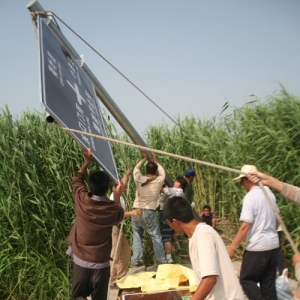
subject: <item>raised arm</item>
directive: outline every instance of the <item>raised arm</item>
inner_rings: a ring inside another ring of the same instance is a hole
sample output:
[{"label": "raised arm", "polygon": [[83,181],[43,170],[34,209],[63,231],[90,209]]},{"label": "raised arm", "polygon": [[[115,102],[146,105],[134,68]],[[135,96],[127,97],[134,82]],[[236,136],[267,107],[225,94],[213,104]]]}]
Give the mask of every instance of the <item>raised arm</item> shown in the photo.
[{"label": "raised arm", "polygon": [[255,172],[252,172],[247,176],[249,180],[256,184],[260,181],[261,181],[263,185],[267,186],[276,190],[280,192],[282,191],[284,183],[281,181],[273,177],[259,171]]},{"label": "raised arm", "polygon": [[125,187],[122,181],[120,180],[115,182],[114,181],[113,190],[112,188],[113,194],[113,198],[117,205],[121,206],[120,201],[121,196],[124,191],[125,191]]},{"label": "raised arm", "polygon": [[122,179],[121,180],[123,183],[125,187],[127,183],[131,172],[131,168],[127,168],[126,172]]},{"label": "raised arm", "polygon": [[85,174],[89,165],[92,160],[92,156],[91,149],[89,148],[86,150],[82,148],[82,150],[81,148],[83,154],[85,158],[85,161],[81,167],[78,172],[84,174]]},{"label": "raised arm", "polygon": [[147,159],[147,154],[145,152],[141,152],[141,153],[143,157],[143,158],[135,167],[133,172],[134,180],[138,180],[139,177],[143,175],[142,174],[140,170],[142,166],[143,166]]},{"label": "raised arm", "polygon": [[280,196],[290,201],[296,202],[299,206],[300,204],[300,188],[286,183],[279,180],[273,177],[258,171],[256,172],[252,172],[247,175],[248,179],[253,182],[257,184],[260,180],[262,184],[274,189],[280,192]]},{"label": "raised arm", "polygon": [[163,167],[158,163],[157,158],[155,154],[156,153],[152,153],[152,157],[151,155],[150,161],[155,162],[157,164],[158,168],[158,176],[162,178],[163,182],[165,179],[165,171]]},{"label": "raised arm", "polygon": [[92,156],[91,149],[88,149],[86,150],[82,148],[81,150],[85,159],[84,163],[83,164],[80,168],[78,172],[74,176],[72,179],[72,186],[73,196],[74,202],[78,197],[74,195],[78,195],[82,192],[87,192],[86,184],[85,184],[84,180],[85,174],[87,171],[87,169],[92,159]]}]

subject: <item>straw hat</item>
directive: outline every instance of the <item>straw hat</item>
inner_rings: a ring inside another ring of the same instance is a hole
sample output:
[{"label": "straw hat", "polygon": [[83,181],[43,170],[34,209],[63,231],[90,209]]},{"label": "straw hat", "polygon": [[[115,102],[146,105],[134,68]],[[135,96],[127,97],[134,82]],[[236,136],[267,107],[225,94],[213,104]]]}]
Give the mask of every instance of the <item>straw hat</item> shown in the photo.
[{"label": "straw hat", "polygon": [[[249,173],[257,171],[257,170],[256,166],[252,165],[245,165],[241,168],[241,172],[248,174]],[[242,174],[239,175],[239,176],[233,179],[233,180],[237,181],[235,180],[239,180],[244,177],[248,177],[246,175]]]}]

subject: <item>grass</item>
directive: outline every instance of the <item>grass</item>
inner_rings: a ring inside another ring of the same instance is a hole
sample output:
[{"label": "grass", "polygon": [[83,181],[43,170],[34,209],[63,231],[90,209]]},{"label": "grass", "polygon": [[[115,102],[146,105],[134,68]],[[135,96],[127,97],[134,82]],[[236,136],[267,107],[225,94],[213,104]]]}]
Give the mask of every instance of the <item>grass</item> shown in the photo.
[{"label": "grass", "polygon": [[[26,112],[18,119],[13,119],[7,107],[0,114],[0,160],[2,164],[0,171],[0,291],[1,299],[66,299],[70,297],[70,260],[65,253],[67,247],[66,238],[74,218],[74,211],[70,184],[72,176],[84,162],[78,146],[69,135],[55,126],[44,121],[44,115]],[[300,157],[299,153],[300,129],[300,100],[282,89],[281,93],[268,99],[262,104],[259,99],[240,108],[235,108],[231,114],[225,115],[226,109],[220,117],[204,121],[192,116],[176,120],[182,128],[168,126],[164,124],[149,127],[145,135],[145,140],[150,147],[201,160],[238,169],[245,164],[254,164],[260,169],[280,179],[300,187]],[[231,180],[236,174],[213,168],[186,162],[170,157],[160,155],[159,160],[172,178],[183,174],[187,167],[195,168],[197,176],[194,182],[196,208],[199,212],[204,204],[210,204],[220,220],[228,220],[227,230],[222,233],[224,239],[230,241],[234,236],[228,235],[229,229],[238,227],[242,199],[245,192]],[[278,197],[278,203],[285,223],[298,248],[300,243],[299,207]],[[112,147],[120,177],[124,174],[128,166],[133,168],[140,159],[138,150],[113,143]],[[183,250],[175,252],[175,262],[184,264],[189,262],[187,240],[182,237]],[[155,260],[150,239],[146,236],[144,241],[145,251],[144,259],[147,264],[153,264]],[[108,131],[113,138],[129,141],[127,135],[117,132],[112,122],[106,117]],[[126,197],[128,209],[131,209],[135,194],[135,185],[131,177]],[[290,263],[293,253],[286,239],[282,238],[282,248],[288,265],[292,271]],[[126,219],[124,226],[127,238],[132,244],[132,235],[130,219]],[[98,168],[95,163],[91,168]],[[237,256],[242,252],[243,246]]]}]

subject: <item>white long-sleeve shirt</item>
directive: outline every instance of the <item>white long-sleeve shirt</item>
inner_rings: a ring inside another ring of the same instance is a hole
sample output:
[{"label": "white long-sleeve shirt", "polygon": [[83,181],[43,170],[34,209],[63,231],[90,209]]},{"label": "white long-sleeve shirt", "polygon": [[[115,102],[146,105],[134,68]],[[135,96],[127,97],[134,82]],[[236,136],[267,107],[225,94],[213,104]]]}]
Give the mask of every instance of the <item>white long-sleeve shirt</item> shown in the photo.
[{"label": "white long-sleeve shirt", "polygon": [[146,161],[142,159],[135,167],[133,173],[136,184],[136,196],[133,205],[134,208],[140,208],[156,210],[157,204],[157,200],[161,190],[162,186],[165,181],[165,172],[161,165],[156,162],[158,166],[158,176],[155,177],[155,179],[142,186],[142,184],[152,177],[145,176],[141,173],[140,169]]}]

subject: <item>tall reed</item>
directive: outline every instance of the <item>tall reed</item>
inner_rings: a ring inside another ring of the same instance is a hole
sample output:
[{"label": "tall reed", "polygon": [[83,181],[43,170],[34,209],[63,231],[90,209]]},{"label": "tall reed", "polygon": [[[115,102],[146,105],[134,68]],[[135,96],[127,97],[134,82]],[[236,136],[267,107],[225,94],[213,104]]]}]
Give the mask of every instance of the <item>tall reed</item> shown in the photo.
[{"label": "tall reed", "polygon": [[[52,124],[45,123],[44,115],[26,112],[19,119],[13,119],[7,107],[0,112],[0,160],[2,164],[0,171],[0,240],[0,299],[66,299],[70,297],[70,260],[65,253],[67,247],[66,238],[74,218],[74,209],[70,185],[72,176],[79,168],[83,161],[78,145],[69,135]],[[299,151],[300,129],[299,124],[300,100],[282,89],[281,93],[268,99],[262,103],[258,99],[240,108],[235,108],[232,113],[226,114],[226,109],[221,116],[208,120],[201,120],[195,116],[176,119],[180,126],[168,126],[164,124],[149,127],[146,132],[145,139],[148,145],[153,148],[221,165],[239,169],[243,164],[255,164],[258,168],[287,182],[300,186],[300,175],[299,168],[300,158]],[[199,212],[204,204],[210,204],[218,217],[225,218],[238,225],[242,199],[245,192],[232,180],[237,174],[165,156],[159,154],[158,159],[171,177],[183,175],[186,168],[194,168],[197,175],[194,182],[196,208]],[[299,207],[278,197],[278,201],[283,219],[297,246],[300,244]],[[132,168],[141,158],[139,151],[126,146],[111,144],[121,178],[128,166]],[[130,141],[126,135],[117,131],[113,124],[105,114],[109,135],[117,139]],[[128,209],[131,209],[135,196],[135,185],[131,177],[126,195]],[[155,262],[150,239],[145,238],[145,260],[150,264]],[[293,252],[287,242],[283,239],[283,250],[288,263]],[[126,219],[124,226],[127,238],[131,241],[132,237],[130,219]],[[181,255],[188,261],[187,250]],[[91,168],[98,168],[95,163]]]}]

